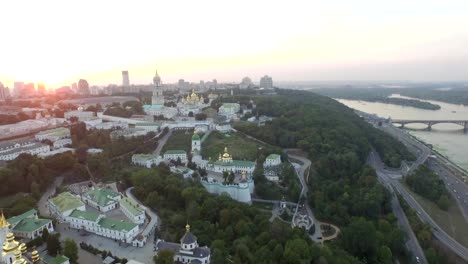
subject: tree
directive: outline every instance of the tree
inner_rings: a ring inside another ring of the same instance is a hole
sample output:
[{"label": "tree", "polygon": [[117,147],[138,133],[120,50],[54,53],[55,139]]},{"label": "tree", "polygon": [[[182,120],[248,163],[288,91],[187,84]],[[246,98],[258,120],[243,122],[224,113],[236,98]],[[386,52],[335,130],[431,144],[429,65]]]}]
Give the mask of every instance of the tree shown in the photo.
[{"label": "tree", "polygon": [[153,260],[155,264],[170,264],[174,263],[174,252],[167,250],[161,250],[163,251],[159,251],[157,255],[154,256]]},{"label": "tree", "polygon": [[66,239],[65,242],[63,254],[69,258],[71,263],[73,264],[77,264],[78,262],[78,248],[75,242],[76,241],[74,241],[70,239]]},{"label": "tree", "polygon": [[194,114],[191,110],[188,114],[189,117],[194,117]]},{"label": "tree", "polygon": [[227,171],[223,171],[223,176],[224,182],[226,182],[228,177],[229,177],[229,173]]},{"label": "tree", "polygon": [[231,171],[229,174],[228,178],[228,182],[231,184],[234,182],[235,176],[234,172]]},{"label": "tree", "polygon": [[60,238],[60,234],[52,234],[54,235],[49,235],[47,241],[47,251],[49,255],[54,256],[55,256],[60,253],[62,249],[61,246],[59,239]]},{"label": "tree", "polygon": [[42,234],[42,239],[43,241],[47,241],[49,236],[49,232],[47,228],[44,228]]},{"label": "tree", "polygon": [[447,211],[450,205],[450,201],[448,197],[446,196],[448,195],[442,195],[437,202],[438,207],[445,211]]}]

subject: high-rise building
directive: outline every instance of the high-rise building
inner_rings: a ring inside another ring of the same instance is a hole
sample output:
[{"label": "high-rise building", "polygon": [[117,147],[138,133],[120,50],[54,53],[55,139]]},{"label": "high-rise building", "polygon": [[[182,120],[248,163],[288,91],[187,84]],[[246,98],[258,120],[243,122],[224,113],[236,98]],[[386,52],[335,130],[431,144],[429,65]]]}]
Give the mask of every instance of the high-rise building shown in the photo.
[{"label": "high-rise building", "polygon": [[23,93],[24,87],[24,82],[14,82],[13,93],[14,96],[19,96]]},{"label": "high-rise building", "polygon": [[267,75],[266,75],[260,79],[260,88],[271,89],[273,88],[273,84],[272,77],[271,77]]},{"label": "high-rise building", "polygon": [[4,101],[5,100],[10,96],[9,94],[9,90],[6,86],[5,88],[4,85],[0,82],[0,101]]},{"label": "high-rise building", "polygon": [[22,92],[22,96],[34,96],[36,93],[35,87],[34,83],[28,83],[24,85],[24,90]]},{"label": "high-rise building", "polygon": [[78,91],[78,86],[76,82],[74,83],[72,83],[71,86],[71,90],[75,93],[79,92]]},{"label": "high-rise building", "polygon": [[37,86],[37,94],[42,95],[44,95],[46,93],[45,84],[43,83],[38,83]]},{"label": "high-rise building", "polygon": [[130,86],[129,75],[128,71],[122,71],[122,86],[124,87],[128,87]]},{"label": "high-rise building", "polygon": [[89,85],[87,81],[83,79],[80,79],[78,82],[78,93],[81,94],[90,94]]}]

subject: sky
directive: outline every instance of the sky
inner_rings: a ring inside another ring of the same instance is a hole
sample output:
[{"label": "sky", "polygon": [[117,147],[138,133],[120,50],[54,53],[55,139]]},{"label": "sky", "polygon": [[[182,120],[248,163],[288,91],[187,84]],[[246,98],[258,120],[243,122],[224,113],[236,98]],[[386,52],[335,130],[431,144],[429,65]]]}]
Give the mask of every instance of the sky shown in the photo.
[{"label": "sky", "polygon": [[216,0],[173,0],[169,1],[153,0],[82,0],[78,1],[48,0],[0,1],[0,82],[12,88],[14,81],[44,82],[48,88],[69,85],[82,77],[92,85],[122,84],[121,70],[128,70],[131,84],[150,84],[156,68],[164,82],[171,83],[181,78],[193,82],[216,79],[220,82],[239,82],[246,75],[256,82],[266,73],[276,81],[351,80],[413,80],[417,81],[468,80],[468,0],[398,0],[386,1],[364,0],[291,0],[287,1],[239,0],[234,1]]}]

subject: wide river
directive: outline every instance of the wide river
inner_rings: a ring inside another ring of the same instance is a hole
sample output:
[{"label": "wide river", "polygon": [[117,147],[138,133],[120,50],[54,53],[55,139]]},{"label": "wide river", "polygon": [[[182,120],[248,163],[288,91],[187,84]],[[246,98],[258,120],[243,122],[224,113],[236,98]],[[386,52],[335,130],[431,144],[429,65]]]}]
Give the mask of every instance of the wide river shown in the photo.
[{"label": "wide river", "polygon": [[[336,99],[340,102],[351,108],[365,112],[375,114],[381,117],[396,119],[423,120],[468,120],[468,106],[450,104],[437,101],[427,101],[441,106],[441,110],[425,110],[411,107],[407,107],[390,104],[352,100]],[[463,126],[452,124],[439,124],[433,125],[431,131],[424,130],[427,126],[421,124],[404,125],[413,135],[425,142],[433,145],[435,149],[449,158],[454,162],[468,171],[468,133],[463,133]],[[392,95],[392,97],[403,97],[398,95]]]}]

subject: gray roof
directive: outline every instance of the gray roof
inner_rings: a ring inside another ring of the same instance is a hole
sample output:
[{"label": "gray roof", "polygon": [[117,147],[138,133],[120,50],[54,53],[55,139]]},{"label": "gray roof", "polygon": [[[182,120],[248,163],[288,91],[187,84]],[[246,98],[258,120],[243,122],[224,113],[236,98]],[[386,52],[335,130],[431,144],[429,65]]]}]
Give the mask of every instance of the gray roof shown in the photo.
[{"label": "gray roof", "polygon": [[156,251],[161,251],[166,250],[171,251],[182,256],[186,256],[202,258],[210,256],[211,252],[210,248],[206,247],[197,247],[192,250],[193,254],[185,254],[181,252],[180,251],[180,244],[162,241],[160,241],[157,245]]},{"label": "gray roof", "polygon": [[194,235],[190,232],[186,232],[183,237],[182,237],[180,241],[181,241],[182,244],[191,244],[196,242],[197,240],[196,236]]}]

